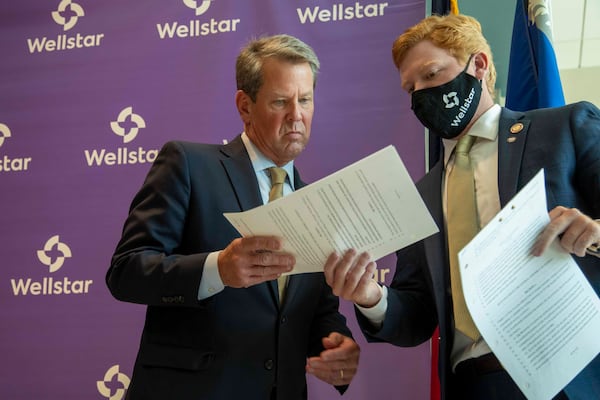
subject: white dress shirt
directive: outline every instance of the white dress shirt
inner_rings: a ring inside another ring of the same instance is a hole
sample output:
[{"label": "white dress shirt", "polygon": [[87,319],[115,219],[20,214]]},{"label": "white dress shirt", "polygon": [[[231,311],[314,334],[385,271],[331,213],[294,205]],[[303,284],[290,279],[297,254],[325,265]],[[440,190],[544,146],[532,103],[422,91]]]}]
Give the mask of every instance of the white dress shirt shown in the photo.
[{"label": "white dress shirt", "polygon": [[[257,178],[262,199],[264,204],[268,203],[269,193],[271,187],[271,183],[268,168],[276,166],[273,162],[264,155],[250,140],[244,131],[241,138],[250,158],[253,167]],[[198,293],[198,299],[202,300],[221,292],[225,287],[219,274],[217,261],[220,251],[209,253],[205,261],[203,274],[200,283]],[[287,171],[287,178],[284,184],[283,191],[284,196],[292,192],[294,187],[293,160],[281,167]]]}]

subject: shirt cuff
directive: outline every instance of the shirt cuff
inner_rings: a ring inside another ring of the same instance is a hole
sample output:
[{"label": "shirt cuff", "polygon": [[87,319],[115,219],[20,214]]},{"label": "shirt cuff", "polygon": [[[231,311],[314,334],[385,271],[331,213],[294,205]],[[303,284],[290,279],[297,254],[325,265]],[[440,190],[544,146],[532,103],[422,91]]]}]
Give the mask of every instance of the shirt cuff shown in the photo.
[{"label": "shirt cuff", "polygon": [[382,296],[378,303],[371,307],[362,307],[356,304],[357,309],[366,317],[375,328],[380,329],[383,323],[387,309],[388,303],[387,299],[388,291],[386,286],[379,286]]},{"label": "shirt cuff", "polygon": [[221,252],[219,251],[208,254],[204,264],[203,274],[200,283],[198,293],[198,300],[203,300],[212,296],[220,292],[224,289],[224,285],[221,279],[218,268],[218,256]]}]

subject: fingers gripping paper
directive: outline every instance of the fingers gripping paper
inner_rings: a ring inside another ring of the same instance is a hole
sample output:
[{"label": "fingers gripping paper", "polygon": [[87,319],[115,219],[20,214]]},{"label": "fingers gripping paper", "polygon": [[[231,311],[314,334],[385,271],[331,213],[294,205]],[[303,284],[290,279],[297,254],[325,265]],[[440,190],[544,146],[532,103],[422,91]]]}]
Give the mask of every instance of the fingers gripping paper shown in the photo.
[{"label": "fingers gripping paper", "polygon": [[274,202],[240,213],[229,213],[223,214],[243,236],[260,235],[275,235],[285,238],[284,250],[295,255],[297,264],[291,274],[322,271],[327,257],[334,251],[340,253],[350,248],[369,252],[373,259],[378,259],[437,232],[437,227],[419,195],[394,146],[389,146],[353,164]]}]

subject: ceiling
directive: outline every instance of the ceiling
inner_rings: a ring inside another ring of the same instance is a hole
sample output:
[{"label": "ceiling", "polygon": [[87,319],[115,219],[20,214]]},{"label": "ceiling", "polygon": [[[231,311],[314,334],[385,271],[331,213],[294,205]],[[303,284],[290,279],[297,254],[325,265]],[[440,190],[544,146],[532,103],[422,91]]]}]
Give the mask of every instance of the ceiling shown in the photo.
[{"label": "ceiling", "polygon": [[551,7],[551,12],[553,28],[553,42],[558,64],[560,70],[595,67],[600,67],[600,0],[547,0]]}]

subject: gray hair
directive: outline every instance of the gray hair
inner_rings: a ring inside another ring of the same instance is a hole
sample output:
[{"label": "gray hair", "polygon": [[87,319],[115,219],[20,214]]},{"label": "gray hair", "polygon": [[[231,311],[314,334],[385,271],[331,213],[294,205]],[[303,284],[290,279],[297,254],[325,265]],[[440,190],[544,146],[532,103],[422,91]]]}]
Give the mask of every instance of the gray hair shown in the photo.
[{"label": "gray hair", "polygon": [[310,66],[313,74],[313,89],[316,85],[317,77],[320,67],[320,63],[313,49],[308,45],[302,41],[292,36],[284,34],[269,36],[251,40],[242,50],[238,56],[236,62],[236,77],[237,89],[244,91],[255,103],[257,94],[263,83],[262,69],[265,59],[272,57],[282,61],[290,62],[295,64],[307,62]]}]

